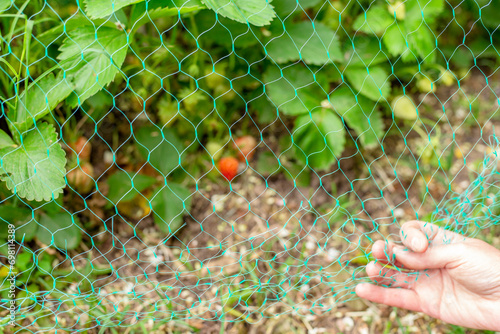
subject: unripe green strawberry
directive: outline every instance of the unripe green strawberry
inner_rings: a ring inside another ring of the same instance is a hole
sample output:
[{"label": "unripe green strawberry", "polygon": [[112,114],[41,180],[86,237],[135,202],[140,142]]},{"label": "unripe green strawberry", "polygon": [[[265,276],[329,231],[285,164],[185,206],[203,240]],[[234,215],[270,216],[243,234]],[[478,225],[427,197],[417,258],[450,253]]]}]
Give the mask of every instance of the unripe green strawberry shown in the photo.
[{"label": "unripe green strawberry", "polygon": [[[339,16],[341,16],[346,6],[339,1],[330,1],[328,6],[326,6],[326,12],[324,18],[322,22],[330,28],[334,30],[338,28],[340,24],[339,20]],[[272,35],[271,31],[268,35]]]},{"label": "unripe green strawberry", "polygon": [[412,99],[408,96],[404,95],[401,95],[394,98],[392,102],[392,109],[395,117],[398,118],[410,120],[415,120],[418,116],[417,112],[416,107]]},{"label": "unripe green strawberry", "polygon": [[232,89],[228,88],[230,87],[226,85],[221,85],[214,89],[214,96],[217,98],[221,97],[220,98],[223,102],[228,102],[234,99],[236,95],[236,92]]},{"label": "unripe green strawberry", "polygon": [[174,121],[176,114],[177,116],[178,108],[178,102],[176,101],[168,101],[168,100],[164,98],[159,101],[157,105],[158,107],[158,117],[161,123],[161,125],[169,124]]},{"label": "unripe green strawberry", "polygon": [[416,84],[419,91],[423,93],[430,93],[435,91],[436,87],[436,86],[428,77],[422,76],[422,77],[418,79]]},{"label": "unripe green strawberry", "polygon": [[212,141],[210,142],[208,142],[205,147],[207,151],[208,151],[210,155],[214,160],[218,160],[220,157],[222,153],[222,144],[221,146],[218,142]]},{"label": "unripe green strawberry", "polygon": [[237,175],[238,171],[238,167],[239,163],[237,159],[233,157],[226,157],[221,159],[218,163],[218,168],[221,174],[229,181],[231,181]]},{"label": "unripe green strawberry", "polygon": [[190,76],[197,78],[200,72],[199,66],[195,65],[197,64],[193,64],[188,67],[187,72]]},{"label": "unripe green strawberry", "polygon": [[198,110],[198,103],[203,101],[207,99],[206,95],[205,95],[200,91],[198,90],[194,92],[184,95],[185,96],[182,100],[182,102],[184,109],[190,112],[194,112]]},{"label": "unripe green strawberry", "polygon": [[227,79],[226,79],[221,75],[216,72],[208,71],[204,74],[206,75],[203,79],[206,83],[209,88],[214,89],[226,83],[227,83]]},{"label": "unripe green strawberry", "polygon": [[389,4],[388,6],[388,10],[392,17],[395,13],[397,21],[398,20],[404,20],[406,16],[406,12],[405,3],[401,1],[396,1],[392,4]]},{"label": "unripe green strawberry", "polygon": [[451,71],[447,70],[443,72],[441,77],[440,79],[443,83],[446,86],[450,86],[454,84],[456,80],[455,77]]}]

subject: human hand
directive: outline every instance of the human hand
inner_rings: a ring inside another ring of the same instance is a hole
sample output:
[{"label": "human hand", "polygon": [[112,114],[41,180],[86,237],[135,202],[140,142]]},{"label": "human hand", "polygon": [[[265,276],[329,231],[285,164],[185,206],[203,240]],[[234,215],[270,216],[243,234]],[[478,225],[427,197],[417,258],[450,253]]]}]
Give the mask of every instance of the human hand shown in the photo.
[{"label": "human hand", "polygon": [[[411,221],[403,225],[400,232],[402,242],[405,247],[382,241],[376,241],[372,248],[372,254],[378,260],[367,264],[366,271],[371,280],[383,286],[366,283],[357,284],[356,291],[358,296],[371,301],[424,313],[448,323],[478,329],[500,331],[500,250],[480,240],[466,237],[443,229],[433,224],[417,221]],[[403,271],[387,268],[386,263],[403,269]]]}]

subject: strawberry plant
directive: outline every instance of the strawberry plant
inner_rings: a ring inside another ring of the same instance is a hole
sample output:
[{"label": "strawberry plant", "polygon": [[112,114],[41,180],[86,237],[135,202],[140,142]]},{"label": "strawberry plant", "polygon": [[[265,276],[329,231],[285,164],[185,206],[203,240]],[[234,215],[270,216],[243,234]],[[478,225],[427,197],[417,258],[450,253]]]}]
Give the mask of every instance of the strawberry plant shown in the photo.
[{"label": "strawberry plant", "polygon": [[[323,2],[305,1],[299,3],[302,10],[283,10],[277,5],[277,14],[282,20],[273,21],[270,25],[265,51],[272,63],[266,67],[264,78],[266,95],[273,107],[295,120],[293,131],[293,151],[297,159],[315,169],[329,169],[340,156],[346,144],[353,142],[358,149],[375,149],[380,146],[384,130],[383,114],[394,114],[395,119],[417,119],[416,108],[411,109],[412,99],[408,94],[409,89],[432,95],[438,82],[451,86],[456,79],[445,63],[438,58],[434,30],[446,5],[443,0],[409,0],[404,2],[392,2],[388,4],[348,3],[337,2],[331,6],[324,6]],[[301,15],[306,8],[316,13],[314,21]],[[411,84],[402,84],[407,88],[397,88],[403,80]],[[340,23],[346,34],[337,29]],[[351,140],[345,140],[346,133]]]},{"label": "strawberry plant", "polygon": [[[230,144],[232,126],[240,117],[236,111],[242,110],[264,122],[273,122],[277,114],[290,124],[293,142],[282,147],[292,160],[316,169],[329,169],[341,155],[346,146],[354,144],[358,149],[378,149],[384,132],[384,117],[414,120],[418,118],[410,91],[432,94],[437,84],[451,85],[459,78],[439,58],[436,51],[434,31],[446,5],[443,0],[424,0],[392,1],[382,4],[343,2],[326,3],[319,0],[250,1],[208,0],[104,0],[85,0],[82,7],[72,13],[69,7],[61,10],[62,20],[49,13],[47,17],[12,14],[24,11],[38,13],[37,4],[1,0],[0,5],[1,38],[0,77],[2,84],[0,89],[1,109],[7,126],[0,130],[0,179],[10,190],[26,200],[45,201],[58,198],[67,184],[81,193],[90,192],[95,185],[94,172],[89,160],[91,144],[84,138],[68,140],[71,151],[79,155],[78,159],[67,158],[61,146],[61,123],[76,110],[100,109],[89,119],[97,124],[117,103],[124,88],[134,99],[134,108],[151,121],[133,133],[132,139],[139,155],[158,175],[175,179],[172,184],[181,185],[187,173],[205,173],[209,165],[191,156],[207,150],[215,165],[225,150],[225,145],[232,145],[241,160],[251,161],[256,143],[245,143],[242,136]],[[475,2],[467,1],[470,17],[482,17],[485,27],[496,27],[491,13],[474,10]],[[166,31],[170,43],[159,44],[155,31]],[[169,29],[179,18],[183,18],[184,28]],[[213,50],[221,59],[215,63],[212,56],[199,50]],[[314,20],[304,15],[305,11],[314,14]],[[149,201],[155,191],[149,186]],[[398,80],[406,87],[401,90]],[[452,61],[465,61],[456,57]]]},{"label": "strawberry plant", "polygon": [[[64,191],[66,160],[57,136],[56,128],[41,120],[63,102],[66,107],[75,108],[113,82],[120,71],[129,50],[129,42],[140,27],[154,19],[178,15],[202,9],[203,3],[197,0],[175,1],[150,0],[146,1],[128,0],[115,1],[85,0],[85,13],[78,12],[63,23],[39,34],[34,31],[34,22],[25,17],[23,44],[21,48],[0,58],[1,64],[7,68],[3,71],[8,74],[5,86],[1,96],[1,109],[6,118],[10,134],[0,129],[0,156],[3,168],[0,172],[0,178],[14,193],[26,199],[40,201],[56,198]],[[258,25],[268,24],[276,14],[265,0],[253,2],[250,6],[246,1],[232,2],[216,0],[202,2],[208,7],[231,19]],[[59,47],[56,64],[34,78],[25,64],[32,63],[32,55],[43,52],[48,46],[43,43],[57,41],[61,35],[66,36]],[[9,48],[14,38],[11,33],[2,39],[2,49]],[[1,0],[0,10],[5,11],[12,7],[11,1]],[[11,21],[11,31],[16,28],[17,18]],[[170,166],[157,165],[153,162],[154,167],[166,169]],[[5,14],[6,20],[12,16]],[[35,37],[38,44],[32,43]]]},{"label": "strawberry plant", "polygon": [[12,138],[6,133],[0,130],[0,154],[3,168],[0,171],[0,179],[6,184],[7,188],[20,196],[29,200],[41,201],[43,200],[48,201],[59,196],[63,191],[65,184],[64,180],[66,159],[64,150],[61,147],[57,140],[57,135],[53,126],[46,123],[39,123],[37,127],[25,132],[19,137]]},{"label": "strawberry plant", "polygon": [[[64,21],[53,17],[18,15],[24,11],[38,13],[41,9],[34,3],[18,4],[12,1],[0,0],[0,107],[6,127],[0,128],[0,179],[9,191],[17,195],[2,194],[1,216],[3,223],[16,225],[16,236],[25,242],[38,242],[67,251],[78,247],[82,240],[82,226],[77,216],[63,209],[62,195],[66,186],[81,197],[96,190],[98,176],[91,162],[92,145],[87,138],[69,130],[67,145],[62,145],[62,125],[75,110],[81,109],[90,121],[102,119],[106,113],[105,108],[113,106],[117,102],[109,91],[120,85],[125,74],[136,68],[145,68],[145,63],[133,65],[133,59],[127,62],[135,37],[141,27],[157,20],[197,12],[206,7],[216,10],[230,20],[242,21],[247,19],[256,26],[267,24],[275,16],[272,7],[264,0],[247,7],[245,1],[228,4],[220,1],[137,1],[133,0],[111,1],[85,0],[83,9],[70,14],[70,8]],[[165,179],[177,174],[186,146],[178,137],[184,132],[150,125],[135,132],[134,143],[140,156],[163,181],[155,177],[131,172],[117,172],[107,178],[109,207],[114,206],[128,217],[137,218],[137,214],[125,210],[132,202],[141,204],[143,216],[152,211],[153,220],[162,232],[175,233],[182,225],[182,215],[191,205],[191,194],[185,186]],[[193,113],[208,99],[191,85],[186,87],[176,87],[181,105]],[[211,80],[209,89],[227,101],[232,96],[228,82]],[[163,103],[173,114],[164,113],[160,118],[165,124],[173,121],[179,101],[168,99]],[[138,84],[155,84],[146,74]],[[144,110],[150,106],[145,97],[138,107]],[[0,230],[0,240],[6,240],[8,232]],[[158,65],[165,59],[154,54]],[[37,205],[38,201],[51,201],[41,207]],[[266,14],[261,17],[256,16],[254,10]],[[17,198],[23,198],[25,204],[21,204]],[[147,95],[145,89],[136,91]],[[23,264],[20,256],[17,263]],[[195,98],[190,98],[195,90]]]}]

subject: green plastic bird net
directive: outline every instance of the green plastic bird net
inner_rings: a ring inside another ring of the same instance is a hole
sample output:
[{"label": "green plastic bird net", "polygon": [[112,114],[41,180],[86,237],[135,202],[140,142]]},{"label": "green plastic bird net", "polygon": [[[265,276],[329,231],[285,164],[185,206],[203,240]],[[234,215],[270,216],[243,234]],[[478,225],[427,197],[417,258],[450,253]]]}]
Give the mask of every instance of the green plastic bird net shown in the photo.
[{"label": "green plastic bird net", "polygon": [[397,240],[401,224],[414,218],[429,221],[457,232],[498,243],[498,144],[494,126],[499,123],[500,0],[83,0],[0,0],[0,241],[1,321],[7,333],[73,332],[118,333],[133,329],[162,332],[174,322],[195,330],[192,320],[254,323],[285,314],[304,316],[324,314],[354,302],[354,285],[367,280],[364,268],[371,259],[370,248],[375,240]]}]

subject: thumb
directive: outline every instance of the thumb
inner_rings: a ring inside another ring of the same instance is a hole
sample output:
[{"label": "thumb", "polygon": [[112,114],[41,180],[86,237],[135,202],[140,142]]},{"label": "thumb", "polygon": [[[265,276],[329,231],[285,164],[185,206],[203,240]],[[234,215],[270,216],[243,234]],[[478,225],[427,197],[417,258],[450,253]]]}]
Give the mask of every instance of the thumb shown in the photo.
[{"label": "thumb", "polygon": [[415,252],[425,252],[427,249],[429,244],[446,244],[468,240],[465,236],[460,235],[451,231],[446,230],[436,225],[421,221],[410,221],[402,225],[400,232],[401,239],[404,245]]},{"label": "thumb", "polygon": [[400,246],[394,246],[393,253],[397,261],[403,265],[407,269],[414,270],[437,269],[441,269],[454,264],[458,260],[462,257],[464,249],[464,243],[453,243],[451,244],[430,244],[424,252],[415,252],[404,248]]},{"label": "thumb", "polygon": [[429,242],[428,238],[421,229],[413,227],[408,227],[404,226],[407,228],[402,228],[400,234],[401,232],[401,238],[403,245],[415,252],[420,252],[418,253],[424,252],[427,250]]}]

